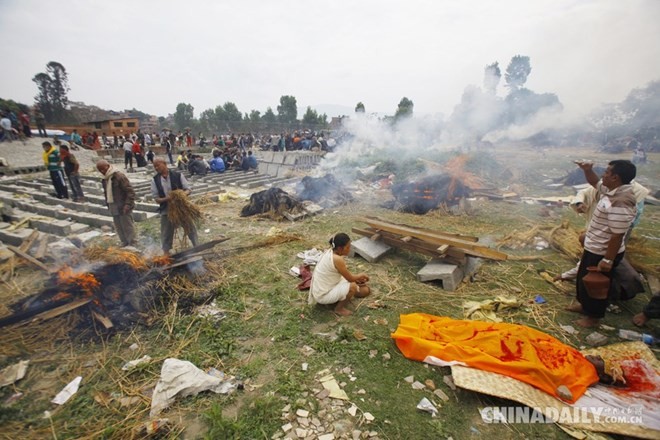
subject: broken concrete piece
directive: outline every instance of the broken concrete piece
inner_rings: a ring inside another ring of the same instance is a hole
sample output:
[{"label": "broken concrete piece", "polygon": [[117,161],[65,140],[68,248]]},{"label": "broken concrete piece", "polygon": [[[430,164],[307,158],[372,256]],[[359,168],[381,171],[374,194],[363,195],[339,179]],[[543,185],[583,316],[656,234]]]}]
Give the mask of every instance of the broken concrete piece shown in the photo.
[{"label": "broken concrete piece", "polygon": [[57,261],[66,262],[64,261],[69,261],[73,252],[78,252],[78,248],[68,239],[64,239],[48,244],[48,251],[53,258]]},{"label": "broken concrete piece", "polygon": [[424,383],[426,386],[427,387],[432,391],[436,389],[436,386],[433,380],[431,379],[427,379]]},{"label": "broken concrete piece", "polygon": [[428,412],[435,418],[438,413],[438,411],[436,407],[426,398],[422,398],[416,408],[426,412]]},{"label": "broken concrete piece", "polygon": [[325,381],[321,380],[322,386],[330,392],[329,397],[331,398],[343,400],[350,400],[345,392],[345,391],[340,388],[339,385],[334,378]]},{"label": "broken concrete piece", "polygon": [[296,415],[300,417],[308,417],[309,413],[309,411],[303,409],[299,409],[296,411]]},{"label": "broken concrete piece", "polygon": [[440,280],[442,283],[442,289],[450,291],[454,291],[463,279],[464,273],[460,267],[452,264],[448,264],[442,260],[437,259],[433,259],[417,273],[417,280],[421,282]]},{"label": "broken concrete piece", "polygon": [[375,420],[375,418],[371,413],[367,412],[366,411],[363,415],[366,421],[370,422],[374,420]]},{"label": "broken concrete piece", "polygon": [[412,383],[412,388],[416,390],[420,390],[425,388],[425,385],[418,381],[416,381]]},{"label": "broken concrete piece", "polygon": [[364,237],[356,241],[351,242],[351,253],[359,255],[369,262],[376,262],[384,255],[392,249],[391,247],[379,241],[374,241],[366,237]]},{"label": "broken concrete piece", "polygon": [[449,401],[449,397],[440,389],[435,389],[433,392],[434,396],[435,395],[445,402]]},{"label": "broken concrete piece", "polygon": [[348,413],[352,416],[353,416],[354,418],[357,413],[357,406],[353,405],[348,409]]},{"label": "broken concrete piece", "polygon": [[404,377],[404,381],[411,384],[414,382],[414,376],[409,376],[405,378]]},{"label": "broken concrete piece", "polygon": [[597,332],[593,332],[585,338],[585,341],[589,344],[593,346],[601,346],[606,344],[608,340],[606,336],[602,334]]},{"label": "broken concrete piece", "polygon": [[443,382],[453,391],[455,391],[457,389],[452,377],[453,376],[448,375],[444,375],[446,376],[443,376]]}]

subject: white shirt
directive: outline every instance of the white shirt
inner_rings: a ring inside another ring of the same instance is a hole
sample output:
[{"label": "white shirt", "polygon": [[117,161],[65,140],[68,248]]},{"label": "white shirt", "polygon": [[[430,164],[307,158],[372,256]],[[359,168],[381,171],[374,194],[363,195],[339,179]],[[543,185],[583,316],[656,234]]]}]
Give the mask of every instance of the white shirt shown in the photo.
[{"label": "white shirt", "polygon": [[9,118],[5,117],[1,119],[0,120],[0,125],[4,130],[11,131],[11,121]]}]

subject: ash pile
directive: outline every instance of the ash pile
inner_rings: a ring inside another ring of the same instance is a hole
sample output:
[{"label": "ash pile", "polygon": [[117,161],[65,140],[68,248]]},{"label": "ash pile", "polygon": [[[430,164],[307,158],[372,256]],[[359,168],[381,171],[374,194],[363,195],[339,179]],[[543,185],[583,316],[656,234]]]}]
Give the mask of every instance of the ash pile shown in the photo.
[{"label": "ash pile", "polygon": [[240,217],[262,215],[277,221],[285,219],[293,221],[318,213],[324,209],[346,204],[354,200],[352,194],[333,176],[329,174],[322,177],[316,178],[308,176],[304,177],[296,186],[297,195],[292,195],[279,188],[272,188],[252,194],[248,204],[241,209]]}]

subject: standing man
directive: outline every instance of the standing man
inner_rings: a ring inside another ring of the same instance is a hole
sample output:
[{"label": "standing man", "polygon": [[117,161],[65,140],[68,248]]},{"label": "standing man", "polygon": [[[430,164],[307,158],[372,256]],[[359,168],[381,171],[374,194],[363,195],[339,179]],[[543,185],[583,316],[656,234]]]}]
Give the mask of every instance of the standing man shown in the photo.
[{"label": "standing man", "polygon": [[[151,183],[151,193],[156,202],[160,204],[159,210],[161,222],[161,243],[164,254],[168,256],[173,244],[175,227],[168,219],[167,205],[170,198],[171,191],[176,190],[182,190],[189,194],[191,190],[186,178],[180,173],[173,170],[169,170],[165,160],[161,158],[154,158],[153,165],[157,173]],[[198,243],[197,232],[194,224],[189,232],[188,236],[193,246],[197,246]]]},{"label": "standing man", "polygon": [[38,130],[39,136],[43,137],[47,137],[47,134],[45,126],[45,117],[38,106],[35,106],[34,111],[35,119]]},{"label": "standing man", "polygon": [[71,188],[73,200],[75,202],[84,202],[84,194],[80,183],[79,168],[79,163],[73,154],[69,152],[69,147],[66,145],[60,145],[60,156],[64,166],[64,171],[69,181]]},{"label": "standing man", "polygon": [[52,182],[55,189],[57,198],[60,199],[68,199],[68,192],[61,165],[60,166],[61,160],[58,149],[53,146],[50,142],[46,141],[42,143],[42,145],[44,152],[42,156],[44,163],[49,171]]},{"label": "standing man", "polygon": [[113,218],[115,229],[123,246],[136,246],[136,233],[134,223],[132,216],[132,211],[135,205],[135,192],[127,176],[113,166],[105,160],[100,160],[96,166],[98,171],[103,175],[102,182],[106,203]]},{"label": "standing man", "polygon": [[123,143],[124,156],[125,160],[125,169],[129,169],[129,164],[130,166],[131,171],[133,167],[133,143],[128,136],[126,136]]},{"label": "standing man", "polygon": [[[627,160],[616,160],[610,162],[600,181],[593,170],[593,163],[587,162],[577,162],[578,166],[583,170],[587,181],[598,190],[599,201],[594,211],[586,233],[583,253],[578,271],[576,283],[577,297],[579,304],[572,305],[567,310],[580,313],[586,316],[575,322],[582,327],[593,327],[599,324],[600,319],[604,317],[608,303],[608,299],[595,299],[589,296],[583,281],[584,276],[588,274],[587,267],[596,266],[600,272],[611,279],[612,269],[620,263],[624,256],[625,248],[624,237],[635,217],[636,211],[636,200],[630,182],[636,177],[636,166]],[[608,298],[612,295],[612,283],[610,283],[610,290]]]}]

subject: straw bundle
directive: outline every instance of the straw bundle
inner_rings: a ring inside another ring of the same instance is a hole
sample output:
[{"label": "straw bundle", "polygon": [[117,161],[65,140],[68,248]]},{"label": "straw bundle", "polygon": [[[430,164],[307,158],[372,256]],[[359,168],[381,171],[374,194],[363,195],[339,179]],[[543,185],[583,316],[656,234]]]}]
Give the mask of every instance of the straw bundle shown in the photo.
[{"label": "straw bundle", "polygon": [[201,220],[202,216],[201,210],[194,204],[190,202],[185,192],[181,190],[175,190],[170,192],[170,199],[168,203],[167,213],[169,221],[176,227],[182,227],[187,235]]},{"label": "straw bundle", "polygon": [[86,259],[90,261],[102,261],[109,264],[126,263],[130,265],[137,270],[145,270],[149,268],[146,261],[142,256],[137,253],[115,247],[110,247],[106,248],[99,246],[94,246],[83,249],[83,254]]}]

